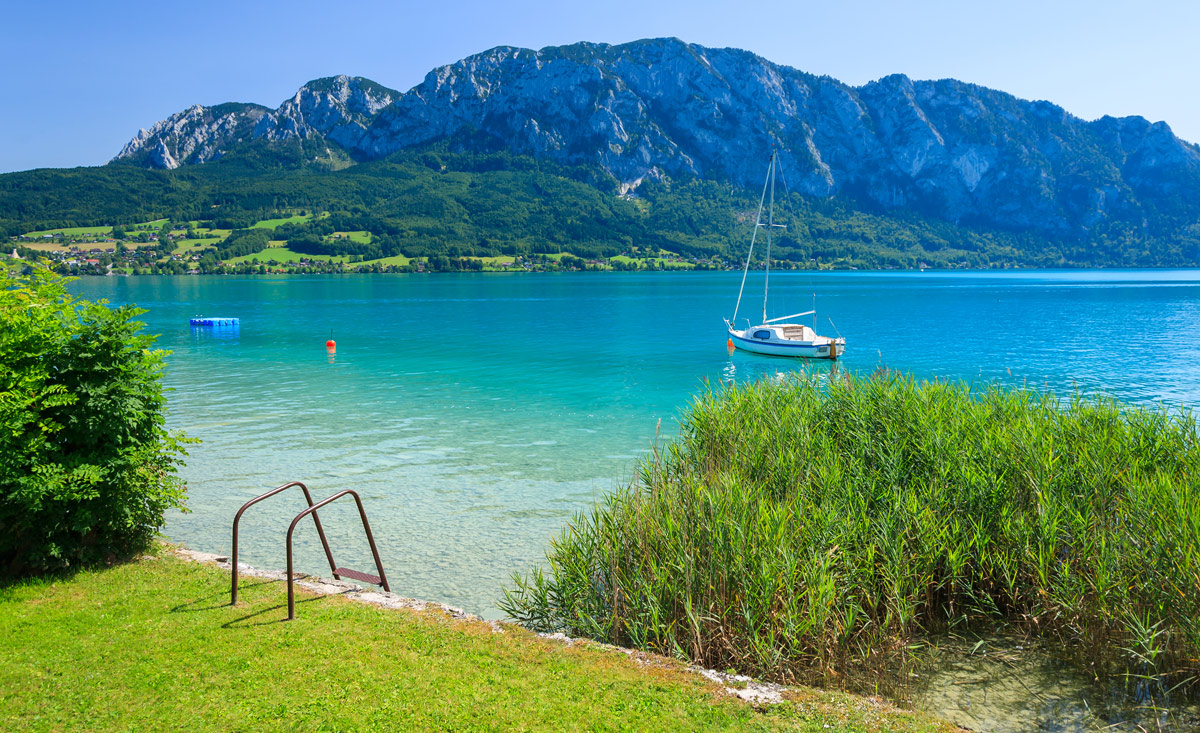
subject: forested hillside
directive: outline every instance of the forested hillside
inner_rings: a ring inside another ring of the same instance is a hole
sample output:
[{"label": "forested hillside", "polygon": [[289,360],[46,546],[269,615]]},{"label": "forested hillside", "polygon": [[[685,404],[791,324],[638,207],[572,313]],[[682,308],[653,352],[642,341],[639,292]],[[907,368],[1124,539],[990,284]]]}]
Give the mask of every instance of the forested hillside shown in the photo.
[{"label": "forested hillside", "polygon": [[[394,154],[386,159],[333,170],[321,165],[303,165],[303,144],[293,141],[267,149],[253,147],[219,161],[167,171],[117,164],[95,168],[27,171],[0,176],[0,226],[9,237],[50,228],[124,224],[163,218],[179,222],[198,220],[221,229],[240,229],[285,210],[329,211],[330,217],[278,228],[272,238],[287,241],[296,251],[376,257],[471,257],[567,252],[588,259],[659,249],[694,257],[714,257],[733,265],[744,257],[758,194],[727,183],[684,177],[643,182],[634,195],[619,195],[616,180],[597,166],[566,166],[504,152],[484,154],[454,153],[445,145]],[[819,199],[780,192],[780,212],[789,225],[771,254],[783,266],[933,267],[1188,265],[1200,258],[1200,226],[1170,238],[1154,238],[1116,224],[1094,230],[1089,238],[1045,236],[966,227],[905,212],[864,211],[846,198]],[[331,231],[368,231],[369,243],[330,241]],[[249,252],[230,249],[237,241],[223,243],[228,257]]]}]

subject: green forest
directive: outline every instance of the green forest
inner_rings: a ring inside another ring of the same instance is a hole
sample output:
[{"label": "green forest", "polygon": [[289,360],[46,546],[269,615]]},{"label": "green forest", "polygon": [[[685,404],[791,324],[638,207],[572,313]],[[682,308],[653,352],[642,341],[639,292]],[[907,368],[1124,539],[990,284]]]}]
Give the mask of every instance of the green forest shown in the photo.
[{"label": "green forest", "polygon": [[[90,168],[36,170],[0,175],[0,232],[19,245],[22,234],[68,227],[123,226],[162,219],[231,232],[207,250],[207,265],[255,254],[283,239],[291,252],[363,262],[392,258],[449,263],[444,269],[470,269],[479,258],[559,256],[608,262],[605,266],[623,270],[624,257],[666,252],[706,266],[739,266],[745,258],[759,193],[704,179],[646,181],[630,195],[618,195],[617,181],[599,167],[566,167],[509,153],[467,154],[440,148],[402,152],[385,160],[333,167],[305,161],[306,151],[299,144],[284,152],[248,149],[211,163],[162,172],[122,163]],[[1077,238],[1052,240],[1036,234],[973,228],[900,211],[865,210],[846,198],[816,200],[793,193],[780,201],[777,216],[788,224],[771,249],[772,266],[802,268],[1193,266],[1200,260],[1200,225],[1160,232],[1153,226],[1102,225]],[[323,214],[281,224],[269,235],[253,227],[257,222],[302,211]],[[334,236],[339,232],[366,232],[363,237]]]}]

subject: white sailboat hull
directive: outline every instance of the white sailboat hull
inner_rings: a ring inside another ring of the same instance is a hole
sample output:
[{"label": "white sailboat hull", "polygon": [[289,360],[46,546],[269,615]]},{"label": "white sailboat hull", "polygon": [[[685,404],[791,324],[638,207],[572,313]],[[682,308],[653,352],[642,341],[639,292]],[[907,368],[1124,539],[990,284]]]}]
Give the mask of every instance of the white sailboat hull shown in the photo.
[{"label": "white sailboat hull", "polygon": [[[837,359],[845,352],[845,340],[818,336],[803,340],[789,339],[782,337],[779,328],[763,326],[740,331],[732,329],[728,329],[729,339],[736,348],[755,353],[779,356],[821,359]],[[754,334],[770,333],[768,338],[756,338]]]}]

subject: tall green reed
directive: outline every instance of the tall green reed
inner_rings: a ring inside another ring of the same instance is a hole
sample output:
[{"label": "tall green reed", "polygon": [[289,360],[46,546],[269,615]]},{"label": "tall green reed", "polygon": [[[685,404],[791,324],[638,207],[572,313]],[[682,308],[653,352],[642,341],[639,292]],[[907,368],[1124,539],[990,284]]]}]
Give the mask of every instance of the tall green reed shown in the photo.
[{"label": "tall green reed", "polygon": [[642,462],[636,479],[575,518],[549,546],[546,568],[515,576],[501,606],[510,616],[536,629],[558,630],[784,680],[876,662],[918,634],[956,625],[1000,620],[1039,633],[1119,649],[1157,666],[1194,667],[1200,643],[1200,459],[1196,423],[1189,414],[1125,405],[1106,398],[1058,400],[1048,395],[990,387],[976,394],[967,385],[923,382],[883,373],[871,378],[806,377],[716,388],[697,396],[683,415],[681,433]]}]

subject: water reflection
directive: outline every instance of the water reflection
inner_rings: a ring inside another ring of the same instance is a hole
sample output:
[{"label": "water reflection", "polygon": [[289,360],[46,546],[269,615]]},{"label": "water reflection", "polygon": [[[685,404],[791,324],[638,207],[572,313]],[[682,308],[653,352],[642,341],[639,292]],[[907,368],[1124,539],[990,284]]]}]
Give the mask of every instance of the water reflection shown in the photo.
[{"label": "water reflection", "polygon": [[192,325],[191,329],[193,336],[193,340],[199,343],[210,340],[220,340],[224,341],[237,340],[240,334],[240,329],[238,325],[216,325],[206,326]]},{"label": "water reflection", "polygon": [[804,359],[782,356],[770,356],[763,354],[750,354],[743,352],[730,355],[730,359],[721,370],[721,381],[728,385],[749,382],[759,379],[766,379],[778,384],[794,377],[802,379],[816,378],[819,382],[824,383],[845,373],[838,362],[827,359]]}]

